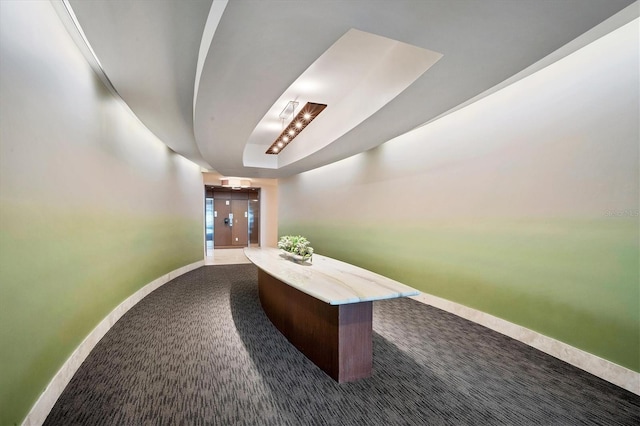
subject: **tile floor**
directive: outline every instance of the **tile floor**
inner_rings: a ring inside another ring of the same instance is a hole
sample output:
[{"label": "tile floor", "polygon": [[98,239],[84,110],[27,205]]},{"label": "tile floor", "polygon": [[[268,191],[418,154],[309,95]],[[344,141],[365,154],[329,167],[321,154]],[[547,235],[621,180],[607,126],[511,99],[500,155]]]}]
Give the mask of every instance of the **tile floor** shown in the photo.
[{"label": "tile floor", "polygon": [[214,249],[206,252],[212,256],[205,256],[205,265],[215,265],[236,264],[251,263],[244,254],[243,248],[234,248],[230,249]]}]

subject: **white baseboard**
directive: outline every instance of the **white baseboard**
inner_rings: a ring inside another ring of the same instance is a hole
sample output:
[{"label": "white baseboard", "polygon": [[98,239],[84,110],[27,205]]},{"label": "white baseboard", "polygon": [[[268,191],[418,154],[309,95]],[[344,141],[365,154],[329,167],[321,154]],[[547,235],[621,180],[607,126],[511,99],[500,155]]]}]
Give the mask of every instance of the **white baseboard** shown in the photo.
[{"label": "white baseboard", "polygon": [[422,293],[411,298],[451,313],[515,339],[559,359],[577,367],[635,394],[640,395],[640,373],[636,372],[547,336],[475,309],[428,294]]},{"label": "white baseboard", "polygon": [[204,265],[204,259],[174,270],[160,277],[144,286],[126,299],[112,311],[95,327],[70,356],[56,374],[33,406],[23,422],[23,426],[33,426],[42,425],[59,397],[75,373],[94,347],[116,322],[130,309],[151,292],[175,278]]}]

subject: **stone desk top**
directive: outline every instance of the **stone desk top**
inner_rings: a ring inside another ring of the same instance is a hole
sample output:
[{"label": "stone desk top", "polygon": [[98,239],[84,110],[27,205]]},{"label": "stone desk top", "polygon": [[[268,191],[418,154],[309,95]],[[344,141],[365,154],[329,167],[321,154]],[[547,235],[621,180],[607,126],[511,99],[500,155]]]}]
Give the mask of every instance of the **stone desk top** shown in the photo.
[{"label": "stone desk top", "polygon": [[418,291],[408,286],[383,276],[356,266],[314,253],[312,263],[299,264],[287,259],[275,248],[245,248],[244,252],[248,259],[258,267],[275,278],[299,290],[331,305],[338,305],[418,295]]}]

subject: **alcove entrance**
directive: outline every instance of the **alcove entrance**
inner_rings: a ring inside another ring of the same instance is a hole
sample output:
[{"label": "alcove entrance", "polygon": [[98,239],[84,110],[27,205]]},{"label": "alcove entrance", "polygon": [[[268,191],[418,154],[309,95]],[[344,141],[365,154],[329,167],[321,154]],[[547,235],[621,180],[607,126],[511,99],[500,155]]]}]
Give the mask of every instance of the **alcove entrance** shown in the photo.
[{"label": "alcove entrance", "polygon": [[205,227],[206,255],[210,256],[214,248],[239,248],[260,245],[259,234],[260,208],[260,188],[233,188],[213,186],[205,186]]}]

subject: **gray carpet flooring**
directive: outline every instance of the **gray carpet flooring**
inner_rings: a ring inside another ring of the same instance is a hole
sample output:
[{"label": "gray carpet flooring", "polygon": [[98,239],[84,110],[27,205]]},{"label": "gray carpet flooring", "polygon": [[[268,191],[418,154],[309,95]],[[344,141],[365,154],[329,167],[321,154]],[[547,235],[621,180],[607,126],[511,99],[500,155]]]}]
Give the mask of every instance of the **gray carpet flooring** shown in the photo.
[{"label": "gray carpet flooring", "polygon": [[261,309],[257,292],[257,269],[252,265],[206,266],[177,278],[150,294],[120,319],[91,352],[57,402],[46,421],[47,425],[484,425],[640,425],[640,397],[516,341],[438,309],[407,299],[374,302],[374,370],[373,377],[345,385],[336,383],[301,354],[274,328]]}]

